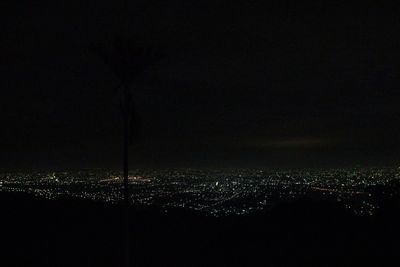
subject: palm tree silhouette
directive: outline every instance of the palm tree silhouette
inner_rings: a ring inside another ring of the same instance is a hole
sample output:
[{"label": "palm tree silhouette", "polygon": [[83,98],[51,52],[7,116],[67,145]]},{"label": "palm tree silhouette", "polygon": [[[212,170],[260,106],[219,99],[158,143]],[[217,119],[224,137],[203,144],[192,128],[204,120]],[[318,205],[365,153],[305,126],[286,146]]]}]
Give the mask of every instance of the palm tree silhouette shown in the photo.
[{"label": "palm tree silhouette", "polygon": [[114,93],[120,96],[120,107],[123,120],[123,192],[125,212],[125,266],[129,266],[129,240],[128,236],[129,222],[129,214],[128,214],[130,202],[129,191],[129,145],[132,141],[134,129],[140,127],[137,112],[134,104],[132,90],[130,89],[136,78],[159,60],[161,56],[155,49],[148,46],[140,45],[136,39],[126,37],[116,36],[112,41],[100,42],[92,45],[92,51],[102,59],[119,81],[119,83]]}]

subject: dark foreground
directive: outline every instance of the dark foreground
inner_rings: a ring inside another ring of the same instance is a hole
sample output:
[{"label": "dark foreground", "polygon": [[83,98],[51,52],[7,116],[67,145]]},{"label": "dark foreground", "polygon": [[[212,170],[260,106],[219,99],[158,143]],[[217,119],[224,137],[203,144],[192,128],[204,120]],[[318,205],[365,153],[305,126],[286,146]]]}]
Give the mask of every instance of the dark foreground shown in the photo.
[{"label": "dark foreground", "polygon": [[[398,266],[398,248],[400,237],[397,200],[388,201],[380,213],[374,216],[364,217],[355,216],[335,204],[304,201],[279,206],[271,212],[249,216],[222,218],[210,218],[184,211],[171,211],[166,213],[155,210],[132,210],[130,221],[131,258],[132,266],[336,266]],[[0,266],[123,266],[123,214],[121,207],[68,199],[53,200],[53,201],[37,199],[27,195],[0,193],[1,221],[1,248]]]}]

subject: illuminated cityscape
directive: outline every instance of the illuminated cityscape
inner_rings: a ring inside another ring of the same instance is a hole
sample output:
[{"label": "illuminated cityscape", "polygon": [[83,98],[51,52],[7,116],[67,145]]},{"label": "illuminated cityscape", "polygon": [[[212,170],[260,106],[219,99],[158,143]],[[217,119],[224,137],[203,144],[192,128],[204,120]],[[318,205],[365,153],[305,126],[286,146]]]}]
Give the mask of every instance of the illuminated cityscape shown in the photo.
[{"label": "illuminated cityscape", "polygon": [[399,259],[400,217],[400,4],[396,1],[256,1],[206,0],[164,1],[93,0],[61,1],[2,1],[1,84],[0,178],[1,242],[0,267],[251,267],[255,266],[290,267],[395,266]]},{"label": "illuminated cityscape", "polygon": [[[250,214],[258,211],[272,209],[277,203],[288,202],[304,198],[337,202],[359,215],[372,215],[380,207],[369,191],[372,186],[385,185],[391,181],[400,179],[400,168],[352,168],[350,169],[290,170],[259,170],[253,169],[231,170],[197,170],[193,169],[152,171],[132,171],[130,175],[130,181],[131,203],[137,207],[154,207],[159,208],[166,212],[170,209],[178,208],[195,211],[206,215],[219,216]],[[0,191],[7,192],[24,192],[40,197],[50,199],[66,196],[76,198],[113,203],[122,202],[122,181],[121,174],[117,172],[98,169],[81,171],[14,173],[3,173],[0,177]]]}]

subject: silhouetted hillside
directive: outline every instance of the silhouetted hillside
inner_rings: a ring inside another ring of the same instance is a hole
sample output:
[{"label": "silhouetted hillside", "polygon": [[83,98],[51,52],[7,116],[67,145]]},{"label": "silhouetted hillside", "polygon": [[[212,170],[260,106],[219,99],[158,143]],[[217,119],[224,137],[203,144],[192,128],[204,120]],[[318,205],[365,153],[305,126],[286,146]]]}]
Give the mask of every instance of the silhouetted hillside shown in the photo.
[{"label": "silhouetted hillside", "polygon": [[[246,216],[217,218],[201,216],[192,212],[174,210],[166,212],[154,209],[139,210],[131,208],[131,254],[133,266],[377,266],[389,266],[390,260],[396,260],[396,245],[400,235],[397,218],[388,213],[397,213],[392,206],[376,216],[356,217],[338,205],[304,199],[298,202],[279,205],[272,211]],[[71,199],[45,200],[34,198],[28,195],[1,193],[0,197],[2,240],[2,266],[122,266],[123,252],[122,244],[123,226],[122,207]]]}]

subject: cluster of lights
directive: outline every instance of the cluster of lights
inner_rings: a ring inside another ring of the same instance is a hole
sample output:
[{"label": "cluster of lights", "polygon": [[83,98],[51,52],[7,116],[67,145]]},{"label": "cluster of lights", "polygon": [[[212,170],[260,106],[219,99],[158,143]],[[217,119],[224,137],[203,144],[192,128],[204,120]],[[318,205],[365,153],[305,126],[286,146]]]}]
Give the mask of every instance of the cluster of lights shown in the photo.
[{"label": "cluster of lights", "polygon": [[[292,170],[278,171],[249,169],[237,170],[194,170],[134,171],[129,175],[132,205],[157,206],[165,210],[172,208],[180,208],[194,210],[214,216],[248,214],[258,210],[263,210],[273,207],[277,202],[290,201],[305,197],[324,199],[328,198],[340,202],[345,202],[346,207],[353,210],[356,214],[371,215],[376,211],[378,205],[373,201],[370,194],[365,189],[369,186],[385,184],[394,179],[400,179],[400,168],[372,168],[368,169]],[[122,200],[122,174],[114,171],[96,170],[74,172],[26,173],[10,173],[0,174],[0,191],[17,192],[26,192],[36,196],[51,199],[64,195],[78,198],[117,203]]]}]

